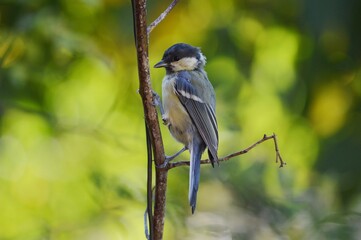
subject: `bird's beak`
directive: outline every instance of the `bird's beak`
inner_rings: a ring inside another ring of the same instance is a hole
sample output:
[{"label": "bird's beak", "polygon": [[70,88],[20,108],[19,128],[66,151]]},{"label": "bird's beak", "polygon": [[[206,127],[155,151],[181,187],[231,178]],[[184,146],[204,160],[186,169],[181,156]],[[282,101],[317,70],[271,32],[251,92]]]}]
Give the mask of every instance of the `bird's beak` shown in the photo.
[{"label": "bird's beak", "polygon": [[155,67],[153,68],[157,68],[166,67],[169,65],[167,63],[162,60],[153,66]]}]

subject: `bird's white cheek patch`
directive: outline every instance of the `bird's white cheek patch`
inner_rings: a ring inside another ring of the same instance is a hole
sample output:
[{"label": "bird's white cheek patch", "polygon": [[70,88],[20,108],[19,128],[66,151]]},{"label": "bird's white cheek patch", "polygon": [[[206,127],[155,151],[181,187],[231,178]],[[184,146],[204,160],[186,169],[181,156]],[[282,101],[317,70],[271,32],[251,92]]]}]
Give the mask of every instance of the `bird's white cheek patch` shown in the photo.
[{"label": "bird's white cheek patch", "polygon": [[198,60],[196,58],[192,57],[188,58],[183,58],[176,62],[171,63],[172,66],[174,71],[179,71],[186,70],[190,71],[196,69],[198,65]]}]

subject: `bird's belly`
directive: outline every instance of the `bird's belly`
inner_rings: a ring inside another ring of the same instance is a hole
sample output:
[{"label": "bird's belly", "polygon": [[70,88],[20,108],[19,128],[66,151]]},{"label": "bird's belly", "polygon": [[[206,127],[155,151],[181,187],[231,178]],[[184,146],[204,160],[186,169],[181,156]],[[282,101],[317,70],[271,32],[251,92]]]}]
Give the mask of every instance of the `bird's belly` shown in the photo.
[{"label": "bird's belly", "polygon": [[[182,143],[187,146],[191,140],[191,134],[193,130],[194,132],[194,127],[192,122],[187,112],[179,100],[173,89],[169,89],[172,91],[166,91],[165,92],[163,88],[163,107],[165,113],[163,117],[167,120],[169,129],[173,137],[178,141]],[[173,87],[167,85],[163,87]]]}]

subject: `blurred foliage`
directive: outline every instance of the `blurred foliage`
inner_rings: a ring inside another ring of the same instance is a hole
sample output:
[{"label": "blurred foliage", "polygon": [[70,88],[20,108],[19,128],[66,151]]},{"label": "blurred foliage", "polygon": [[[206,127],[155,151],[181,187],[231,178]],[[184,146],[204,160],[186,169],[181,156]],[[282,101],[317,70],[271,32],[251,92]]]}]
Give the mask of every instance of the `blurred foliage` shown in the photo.
[{"label": "blurred foliage", "polygon": [[[220,130],[220,156],[244,148],[262,137],[264,133],[277,133],[281,152],[288,165],[282,170],[274,162],[274,150],[271,142],[263,144],[246,155],[222,164],[219,168],[203,167],[197,214],[191,216],[187,201],[188,168],[173,169],[169,175],[165,239],[361,239],[361,209],[361,34],[359,30],[361,3],[355,0],[312,1],[256,0],[184,0],[179,3],[171,14],[152,32],[150,40],[150,65],[156,64],[167,47],[177,42],[185,42],[201,47],[208,59],[206,69],[217,93],[217,113]],[[144,239],[143,215],[146,204],[146,162],[144,127],[141,102],[137,93],[138,81],[132,28],[132,15],[129,1],[115,0],[0,0],[0,239]],[[150,21],[156,18],[171,1],[149,1],[148,12]],[[171,154],[182,147],[170,137],[166,128],[162,127],[167,153]],[[163,71],[152,69],[152,83],[155,90],[160,93]],[[181,158],[189,158],[186,152]]]}]

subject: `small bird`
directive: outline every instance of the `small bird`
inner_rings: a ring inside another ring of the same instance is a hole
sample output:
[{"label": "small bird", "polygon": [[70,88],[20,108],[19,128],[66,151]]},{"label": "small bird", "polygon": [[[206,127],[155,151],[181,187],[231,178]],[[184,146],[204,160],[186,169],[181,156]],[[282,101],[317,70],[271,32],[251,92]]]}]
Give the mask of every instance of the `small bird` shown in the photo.
[{"label": "small bird", "polygon": [[189,194],[188,196],[193,215],[196,208],[197,195],[200,177],[200,163],[202,154],[208,147],[208,155],[213,167],[215,162],[218,163],[218,158],[217,154],[218,148],[218,130],[215,112],[215,93],[204,69],[206,62],[206,58],[202,53],[199,48],[183,43],[178,43],[166,50],[161,61],[153,67],[158,68],[164,67],[166,71],[166,75],[163,80],[162,85],[162,97],[163,99],[161,109],[163,122],[167,125],[172,136],[178,141],[184,144],[184,148],[176,154],[167,160],[171,160],[187,149],[190,151]]}]

